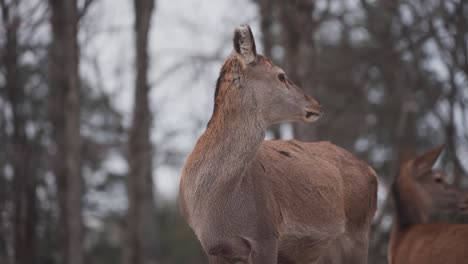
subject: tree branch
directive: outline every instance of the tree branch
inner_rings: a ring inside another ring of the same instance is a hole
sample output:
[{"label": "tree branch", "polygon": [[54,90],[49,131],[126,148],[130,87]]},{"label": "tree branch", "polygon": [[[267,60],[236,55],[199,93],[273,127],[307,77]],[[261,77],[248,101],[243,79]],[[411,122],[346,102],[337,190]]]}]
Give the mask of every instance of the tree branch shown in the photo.
[{"label": "tree branch", "polygon": [[86,14],[90,6],[95,2],[97,2],[94,0],[85,0],[83,7],[81,7],[78,11],[78,13],[77,18],[79,22]]}]

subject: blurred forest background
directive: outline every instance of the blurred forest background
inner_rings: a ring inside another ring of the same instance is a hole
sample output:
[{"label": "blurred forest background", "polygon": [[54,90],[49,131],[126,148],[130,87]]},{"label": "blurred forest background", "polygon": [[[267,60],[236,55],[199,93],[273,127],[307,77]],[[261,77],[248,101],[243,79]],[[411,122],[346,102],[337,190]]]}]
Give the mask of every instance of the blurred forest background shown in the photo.
[{"label": "blurred forest background", "polygon": [[[234,27],[242,23],[251,24],[261,52],[283,67],[291,78],[321,102],[326,111],[325,117],[311,125],[287,124],[271,128],[267,138],[296,138],[307,141],[329,140],[351,151],[371,164],[380,176],[379,209],[375,217],[371,236],[370,263],[386,263],[386,249],[391,221],[391,204],[387,191],[401,160],[441,143],[446,143],[446,150],[438,166],[444,168],[456,185],[468,188],[468,1],[460,0],[315,0],[238,0],[232,1],[196,0],[0,0],[0,264],[159,263],[206,263],[194,236],[179,214],[176,202],[179,176],[185,159],[210,117],[215,83],[221,64],[232,48],[231,38]],[[445,220],[466,221],[453,215]]]}]

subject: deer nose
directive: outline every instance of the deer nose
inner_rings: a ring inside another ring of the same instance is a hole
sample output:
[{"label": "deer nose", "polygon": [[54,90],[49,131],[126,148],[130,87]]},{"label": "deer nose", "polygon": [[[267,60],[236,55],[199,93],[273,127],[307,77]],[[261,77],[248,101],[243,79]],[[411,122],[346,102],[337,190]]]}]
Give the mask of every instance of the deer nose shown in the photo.
[{"label": "deer nose", "polygon": [[325,112],[321,104],[318,104],[317,108],[318,110],[319,116],[322,117],[325,113]]},{"label": "deer nose", "polygon": [[312,104],[312,106],[317,112],[322,113],[323,111],[322,106],[317,100],[310,96],[306,95],[306,97]]},{"label": "deer nose", "polygon": [[317,102],[317,108],[321,115],[323,112],[323,108],[321,104]]}]

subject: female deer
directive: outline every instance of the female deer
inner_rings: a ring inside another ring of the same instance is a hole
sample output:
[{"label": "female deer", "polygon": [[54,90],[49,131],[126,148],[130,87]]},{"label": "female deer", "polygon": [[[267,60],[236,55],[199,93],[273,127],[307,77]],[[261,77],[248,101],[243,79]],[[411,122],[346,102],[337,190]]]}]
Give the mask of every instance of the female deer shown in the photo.
[{"label": "female deer", "polygon": [[462,224],[429,223],[429,218],[432,213],[460,212],[464,213],[468,212],[468,194],[446,183],[444,173],[432,170],[433,165],[444,147],[441,146],[417,158],[403,163],[393,186],[393,193],[395,205],[395,210],[388,252],[389,264],[396,264],[404,263],[421,264],[468,263],[468,225]]},{"label": "female deer", "polygon": [[211,263],[367,263],[368,234],[370,223],[375,211],[377,183],[374,171],[367,165],[344,150],[327,142],[313,143],[304,143],[296,141],[263,141],[267,126],[278,122],[295,121],[313,122],[319,118],[321,111],[320,104],[291,82],[280,68],[264,57],[256,54],[255,44],[251,29],[246,25],[242,25],[234,32],[234,50],[223,65],[217,84],[213,115],[206,129],[186,162],[180,184],[179,200],[182,213],[199,240]]}]

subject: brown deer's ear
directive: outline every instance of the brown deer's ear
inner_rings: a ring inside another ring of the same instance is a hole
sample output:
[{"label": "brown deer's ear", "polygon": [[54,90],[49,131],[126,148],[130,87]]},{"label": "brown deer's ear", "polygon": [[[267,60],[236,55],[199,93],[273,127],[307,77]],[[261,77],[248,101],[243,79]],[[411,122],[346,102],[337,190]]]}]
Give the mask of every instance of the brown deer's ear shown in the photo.
[{"label": "brown deer's ear", "polygon": [[428,151],[414,160],[414,175],[417,177],[427,172],[431,171],[435,163],[442,151],[445,146],[444,144],[441,145],[433,149]]},{"label": "brown deer's ear", "polygon": [[249,64],[255,61],[257,55],[255,41],[251,30],[249,26],[244,24],[235,29],[233,40],[234,48],[236,52],[240,55],[245,64]]}]

